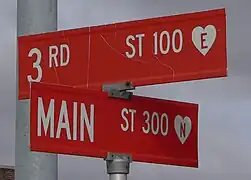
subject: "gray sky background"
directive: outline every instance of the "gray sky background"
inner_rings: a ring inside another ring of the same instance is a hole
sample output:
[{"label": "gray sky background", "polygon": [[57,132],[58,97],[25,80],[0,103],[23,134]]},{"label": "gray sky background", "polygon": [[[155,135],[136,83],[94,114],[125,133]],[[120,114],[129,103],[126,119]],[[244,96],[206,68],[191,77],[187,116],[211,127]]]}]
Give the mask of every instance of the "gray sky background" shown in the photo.
[{"label": "gray sky background", "polygon": [[[250,180],[251,176],[251,158],[250,154],[251,150],[250,134],[251,120],[251,69],[250,51],[251,33],[251,0],[245,0],[135,0],[101,0],[97,1],[89,0],[59,0],[59,4],[58,29],[68,29],[101,24],[146,18],[205,10],[224,7],[227,8],[227,33],[229,76],[227,79],[218,79],[165,85],[142,88],[138,89],[136,93],[141,95],[199,103],[200,105],[199,120],[199,148],[200,168],[196,169],[138,163],[133,163],[129,177],[131,180],[142,179],[148,180],[155,179],[163,179],[176,180],[185,178],[188,180],[200,179],[207,180],[211,179],[218,180],[226,179],[231,180]],[[15,101],[15,81],[16,25],[16,1],[12,0],[0,0],[0,64],[0,164],[9,165],[14,165]],[[90,179],[102,179],[107,178],[106,173],[105,162],[101,159],[94,159],[88,158],[59,155],[59,179],[64,180],[75,178],[75,180]]]}]

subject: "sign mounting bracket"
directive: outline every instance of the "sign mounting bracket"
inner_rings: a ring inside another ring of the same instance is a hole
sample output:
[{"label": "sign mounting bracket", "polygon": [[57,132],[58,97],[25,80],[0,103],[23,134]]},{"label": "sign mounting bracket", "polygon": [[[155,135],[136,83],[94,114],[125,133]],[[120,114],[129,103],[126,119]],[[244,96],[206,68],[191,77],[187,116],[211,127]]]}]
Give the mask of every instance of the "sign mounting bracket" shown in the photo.
[{"label": "sign mounting bracket", "polygon": [[129,174],[130,168],[130,164],[132,161],[132,156],[128,154],[123,154],[108,152],[107,155],[107,157],[103,159],[106,161],[107,170],[107,174],[109,174],[109,180],[127,180],[127,174]]},{"label": "sign mounting bracket", "polygon": [[128,81],[124,82],[122,82],[110,84],[104,84],[102,87],[102,91],[107,92],[108,92],[108,97],[118,98],[130,100],[133,95],[133,92],[127,91],[129,90],[135,90],[135,88],[132,84],[132,82]]}]

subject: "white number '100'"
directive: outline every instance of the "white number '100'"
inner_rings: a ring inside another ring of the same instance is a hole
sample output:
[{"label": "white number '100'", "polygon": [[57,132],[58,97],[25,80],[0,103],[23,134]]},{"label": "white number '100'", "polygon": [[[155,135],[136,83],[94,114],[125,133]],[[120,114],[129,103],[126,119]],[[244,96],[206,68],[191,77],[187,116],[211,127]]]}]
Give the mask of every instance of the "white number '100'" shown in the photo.
[{"label": "white number '100'", "polygon": [[35,53],[36,57],[36,61],[33,64],[33,68],[37,69],[37,76],[34,80],[31,76],[32,75],[28,75],[27,78],[29,82],[40,82],[42,78],[42,70],[40,64],[42,56],[41,51],[37,48],[33,48],[29,51],[28,56],[28,57],[32,57]]},{"label": "white number '100'", "polygon": [[147,134],[150,132],[156,135],[160,132],[163,136],[166,136],[168,133],[168,117],[166,113],[162,113],[160,116],[158,113],[154,112],[150,115],[151,114],[147,111],[145,111],[144,110],[143,115],[146,116],[145,122],[145,126],[143,128],[142,126],[142,131]]},{"label": "white number '100'", "polygon": [[[170,37],[170,35],[168,31],[162,31],[159,36],[159,39],[158,36],[158,32],[156,32],[153,34],[154,38],[154,54],[157,55],[158,53],[158,48],[160,52],[163,55],[167,54],[170,50],[170,47],[172,47],[172,50],[176,53],[177,53],[181,52],[183,45],[183,38],[182,31],[179,29],[175,29],[172,34],[172,37]],[[179,38],[179,45],[177,45],[175,40],[176,38],[177,35]],[[166,47],[164,47],[163,39],[165,38],[166,40]]]}]

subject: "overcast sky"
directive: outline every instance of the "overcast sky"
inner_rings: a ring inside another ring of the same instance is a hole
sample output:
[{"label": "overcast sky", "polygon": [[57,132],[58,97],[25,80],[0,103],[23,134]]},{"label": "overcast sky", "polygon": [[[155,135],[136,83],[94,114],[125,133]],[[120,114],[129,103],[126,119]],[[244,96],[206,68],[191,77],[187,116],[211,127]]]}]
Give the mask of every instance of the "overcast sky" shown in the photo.
[{"label": "overcast sky", "polygon": [[[196,169],[138,163],[133,163],[129,178],[134,180],[139,179],[151,180],[152,179],[163,179],[174,180],[183,179],[192,180],[196,179],[207,180],[211,179],[218,180],[226,179],[231,180],[250,180],[251,176],[251,143],[250,138],[251,116],[251,69],[250,50],[251,34],[251,25],[250,21],[251,15],[251,0],[150,0],[101,0],[97,1],[91,0],[59,0],[59,4],[58,29],[68,29],[100,24],[131,20],[198,11],[206,10],[225,7],[227,11],[227,39],[229,74],[228,79],[219,79],[194,82],[163,85],[137,89],[136,93],[141,95],[192,102],[200,104],[199,121],[199,152],[200,168]],[[14,146],[15,116],[15,57],[16,49],[15,45],[16,35],[16,2],[13,0],[0,0],[0,36],[1,36],[0,47],[0,164],[5,165],[14,165]],[[106,173],[105,162],[101,159],[95,159],[60,155],[59,158],[59,180],[67,180],[73,177],[75,180],[90,179],[102,179],[106,178]]]}]

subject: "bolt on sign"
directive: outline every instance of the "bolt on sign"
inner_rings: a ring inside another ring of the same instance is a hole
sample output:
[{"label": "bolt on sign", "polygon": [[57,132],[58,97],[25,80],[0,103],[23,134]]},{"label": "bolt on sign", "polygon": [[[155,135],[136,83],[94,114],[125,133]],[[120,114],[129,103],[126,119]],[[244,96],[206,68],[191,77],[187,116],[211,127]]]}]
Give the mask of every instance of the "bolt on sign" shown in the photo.
[{"label": "bolt on sign", "polygon": [[108,98],[107,93],[95,90],[75,88],[72,87],[40,83],[31,83],[31,90],[30,147],[32,151],[85,156],[101,158],[105,158],[108,152],[114,152],[124,154],[131,154],[134,161],[182,166],[193,167],[198,167],[198,105],[196,104],[158,99],[138,96],[134,96],[129,100],[114,98]]},{"label": "bolt on sign", "polygon": [[29,82],[40,82],[84,88],[101,89],[102,85],[118,82],[131,81],[135,86],[139,86],[184,81],[223,77],[227,76],[226,26],[225,9],[217,9],[213,10],[170,16],[147,19],[97,26],[39,34],[35,35],[23,36],[18,38],[19,76],[19,99],[24,99],[29,98]]}]

